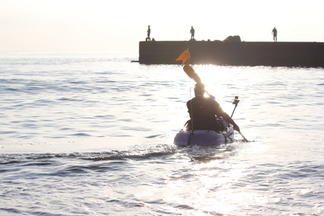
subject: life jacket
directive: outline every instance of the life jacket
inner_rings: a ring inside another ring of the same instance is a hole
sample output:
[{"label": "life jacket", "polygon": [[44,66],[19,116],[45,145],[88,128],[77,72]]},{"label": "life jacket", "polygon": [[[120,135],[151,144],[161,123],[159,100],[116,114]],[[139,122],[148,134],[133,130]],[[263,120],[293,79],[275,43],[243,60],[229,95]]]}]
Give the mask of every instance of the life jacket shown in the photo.
[{"label": "life jacket", "polygon": [[212,130],[219,131],[224,129],[224,127],[216,120],[216,116],[218,112],[217,108],[218,110],[222,112],[222,110],[219,105],[216,101],[210,98],[199,97],[195,97],[187,102],[188,111],[190,115],[191,119],[188,125],[187,129],[190,130]]}]

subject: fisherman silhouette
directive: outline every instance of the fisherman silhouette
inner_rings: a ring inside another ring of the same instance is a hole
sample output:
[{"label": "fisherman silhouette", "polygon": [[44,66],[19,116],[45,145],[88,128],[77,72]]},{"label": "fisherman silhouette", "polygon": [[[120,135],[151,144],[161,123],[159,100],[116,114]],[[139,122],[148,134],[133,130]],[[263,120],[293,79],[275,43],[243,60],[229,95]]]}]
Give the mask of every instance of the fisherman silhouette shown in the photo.
[{"label": "fisherman silhouette", "polygon": [[273,31],[272,29],[273,39],[276,43],[277,41],[277,29],[274,27]]},{"label": "fisherman silhouette", "polygon": [[191,27],[191,31],[190,29],[191,36],[191,40],[194,40],[195,31],[192,25]]},{"label": "fisherman silhouette", "polygon": [[146,41],[151,40],[150,35],[151,32],[150,25],[148,25],[147,36]]},{"label": "fisherman silhouette", "polygon": [[204,97],[205,89],[205,85],[200,82],[196,84],[194,89],[195,97],[188,101],[187,100],[187,104],[188,112],[190,117],[190,121],[188,124],[189,130],[212,130],[219,131],[224,129],[222,125],[217,121],[216,117],[222,117],[226,121],[234,126],[234,130],[240,131],[239,127],[227,113],[223,111],[223,110],[217,101],[216,101],[214,96],[210,95],[208,98]]}]

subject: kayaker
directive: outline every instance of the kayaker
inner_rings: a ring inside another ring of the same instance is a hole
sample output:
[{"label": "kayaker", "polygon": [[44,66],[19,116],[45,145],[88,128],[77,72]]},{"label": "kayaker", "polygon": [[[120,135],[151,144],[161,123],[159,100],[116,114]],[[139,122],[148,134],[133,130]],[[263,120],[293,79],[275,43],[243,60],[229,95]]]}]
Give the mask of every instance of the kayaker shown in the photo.
[{"label": "kayaker", "polygon": [[191,122],[187,125],[191,128],[189,129],[200,130],[212,130],[219,131],[224,129],[224,126],[220,125],[220,122],[216,120],[216,117],[221,117],[227,122],[233,125],[235,130],[240,131],[239,127],[232,119],[227,113],[225,113],[221,107],[212,95],[209,95],[209,97],[204,97],[205,87],[203,83],[196,83],[194,90],[196,96],[187,102],[187,106],[190,117]]}]

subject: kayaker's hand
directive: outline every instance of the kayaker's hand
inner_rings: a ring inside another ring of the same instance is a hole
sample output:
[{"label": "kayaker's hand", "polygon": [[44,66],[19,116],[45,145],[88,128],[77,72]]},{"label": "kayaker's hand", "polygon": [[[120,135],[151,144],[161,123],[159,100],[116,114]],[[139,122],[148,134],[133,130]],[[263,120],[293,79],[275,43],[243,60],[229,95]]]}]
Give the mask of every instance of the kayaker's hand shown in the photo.
[{"label": "kayaker's hand", "polygon": [[234,126],[234,130],[238,131],[239,133],[240,131],[240,130],[239,126],[235,124]]},{"label": "kayaker's hand", "polygon": [[209,97],[213,100],[215,100],[215,97],[213,95],[209,95]]}]

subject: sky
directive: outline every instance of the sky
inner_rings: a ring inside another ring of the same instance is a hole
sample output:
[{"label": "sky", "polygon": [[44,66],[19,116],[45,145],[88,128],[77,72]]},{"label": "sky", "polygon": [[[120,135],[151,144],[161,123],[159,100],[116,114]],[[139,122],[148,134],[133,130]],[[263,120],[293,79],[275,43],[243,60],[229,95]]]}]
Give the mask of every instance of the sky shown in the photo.
[{"label": "sky", "polygon": [[70,51],[137,51],[139,46],[139,41],[144,41],[147,35],[147,26],[151,25],[151,37],[158,41],[182,41],[190,39],[190,29],[192,25],[195,29],[195,40],[223,40],[229,36],[239,35],[242,41],[272,41],[272,30],[275,26],[278,31],[278,42],[283,41],[293,42],[297,41],[312,42],[324,42],[324,30],[323,25],[324,15],[323,11],[324,0],[297,1],[293,0],[274,0],[270,1],[252,0],[201,0],[197,1],[169,0],[0,0],[0,51],[49,51],[53,50]]}]

